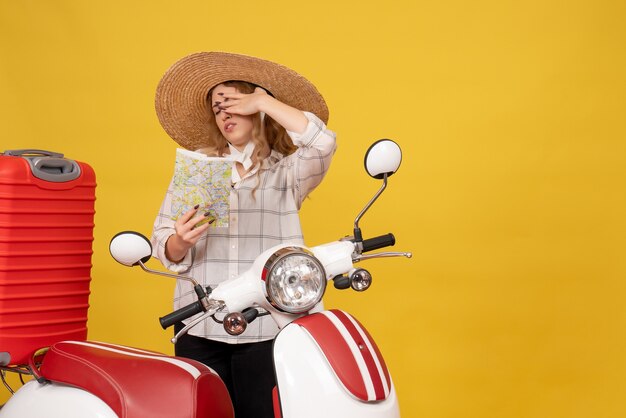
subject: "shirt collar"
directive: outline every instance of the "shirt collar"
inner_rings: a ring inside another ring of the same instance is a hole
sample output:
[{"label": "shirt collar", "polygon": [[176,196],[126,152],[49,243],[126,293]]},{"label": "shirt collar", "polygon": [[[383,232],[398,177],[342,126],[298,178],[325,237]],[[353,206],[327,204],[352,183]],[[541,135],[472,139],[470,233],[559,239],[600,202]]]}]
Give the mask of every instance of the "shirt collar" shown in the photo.
[{"label": "shirt collar", "polygon": [[[253,162],[251,158],[253,152],[255,148],[255,144],[251,141],[246,144],[243,151],[240,151],[230,144],[228,145],[229,147],[230,154],[229,158],[236,162],[241,163],[243,167],[249,174],[253,174],[258,169],[258,165],[251,170],[250,170],[253,166]],[[235,183],[240,181],[241,177],[238,171],[234,165],[232,172],[232,181]]]},{"label": "shirt collar", "polygon": [[230,159],[231,159],[242,164],[245,170],[248,171],[252,167],[253,163],[251,157],[255,147],[254,143],[251,141],[246,144],[243,151],[239,151],[239,150],[229,143],[228,145],[230,152]]}]

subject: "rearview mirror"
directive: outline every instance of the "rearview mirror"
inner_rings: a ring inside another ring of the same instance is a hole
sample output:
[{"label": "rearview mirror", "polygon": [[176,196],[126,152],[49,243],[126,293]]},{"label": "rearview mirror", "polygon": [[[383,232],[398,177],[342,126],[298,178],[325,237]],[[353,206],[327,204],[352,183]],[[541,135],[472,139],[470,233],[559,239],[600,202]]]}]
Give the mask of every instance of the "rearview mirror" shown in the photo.
[{"label": "rearview mirror", "polygon": [[398,169],[401,163],[402,157],[402,153],[398,144],[389,139],[381,139],[372,144],[366,153],[364,162],[366,170],[370,176],[379,179],[383,179],[385,175],[388,177],[395,173]]},{"label": "rearview mirror", "polygon": [[150,258],[152,254],[152,247],[150,241],[142,234],[132,231],[126,231],[116,234],[112,239],[109,246],[110,252],[113,258],[120,263],[127,266],[134,266],[140,263],[146,263]]}]

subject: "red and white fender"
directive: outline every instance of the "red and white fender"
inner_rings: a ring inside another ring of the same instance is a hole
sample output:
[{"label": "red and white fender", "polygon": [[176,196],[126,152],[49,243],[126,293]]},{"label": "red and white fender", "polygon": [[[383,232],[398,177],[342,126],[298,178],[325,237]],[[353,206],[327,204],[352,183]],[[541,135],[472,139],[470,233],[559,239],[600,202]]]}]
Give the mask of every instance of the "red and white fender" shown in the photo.
[{"label": "red and white fender", "polygon": [[399,408],[394,386],[383,358],[373,340],[365,328],[348,313],[338,310],[332,310],[318,313],[301,318],[286,326],[277,336],[274,346],[275,369],[277,377],[277,390],[275,404],[280,404],[281,418],[343,418],[348,417],[371,418],[400,418]]}]

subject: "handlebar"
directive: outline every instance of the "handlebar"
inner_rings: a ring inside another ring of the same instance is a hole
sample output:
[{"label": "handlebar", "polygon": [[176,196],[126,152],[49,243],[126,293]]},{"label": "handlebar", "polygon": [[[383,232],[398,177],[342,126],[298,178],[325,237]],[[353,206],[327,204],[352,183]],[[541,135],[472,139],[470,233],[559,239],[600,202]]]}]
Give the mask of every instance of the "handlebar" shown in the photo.
[{"label": "handlebar", "polygon": [[395,245],[395,238],[393,234],[389,233],[390,234],[383,235],[368,239],[363,240],[362,244],[363,246],[363,252],[367,252],[386,247]]},{"label": "handlebar", "polygon": [[196,302],[181,308],[163,317],[159,318],[159,321],[163,329],[166,329],[174,324],[190,317],[204,311],[203,305],[200,301],[196,301]]}]

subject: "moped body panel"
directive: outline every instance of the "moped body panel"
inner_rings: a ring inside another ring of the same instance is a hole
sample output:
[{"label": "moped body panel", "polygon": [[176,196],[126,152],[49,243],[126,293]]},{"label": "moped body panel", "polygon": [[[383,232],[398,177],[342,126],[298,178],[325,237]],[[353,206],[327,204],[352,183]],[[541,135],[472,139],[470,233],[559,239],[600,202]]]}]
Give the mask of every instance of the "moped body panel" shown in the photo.
[{"label": "moped body panel", "polygon": [[276,338],[274,346],[274,357],[279,401],[282,418],[309,418],[318,417],[331,418],[348,417],[371,418],[400,418],[398,402],[392,381],[375,344],[364,329],[357,323],[365,335],[358,331],[356,336],[343,324],[347,317],[351,323],[353,318],[341,311],[324,311],[295,321],[283,329]]},{"label": "moped body panel", "polygon": [[34,380],[27,383],[18,390],[0,410],[0,418],[119,418],[107,404],[92,394],[83,390],[62,384],[41,384]]}]

